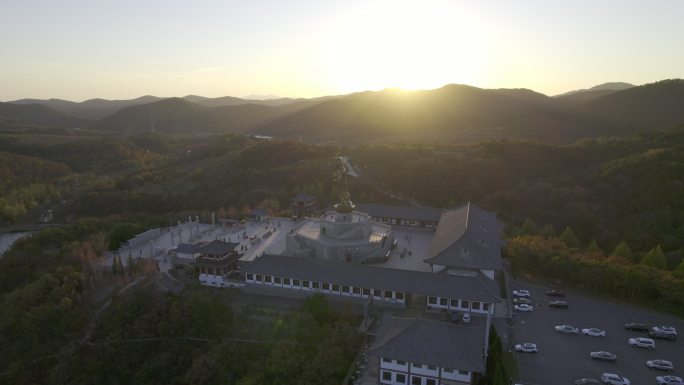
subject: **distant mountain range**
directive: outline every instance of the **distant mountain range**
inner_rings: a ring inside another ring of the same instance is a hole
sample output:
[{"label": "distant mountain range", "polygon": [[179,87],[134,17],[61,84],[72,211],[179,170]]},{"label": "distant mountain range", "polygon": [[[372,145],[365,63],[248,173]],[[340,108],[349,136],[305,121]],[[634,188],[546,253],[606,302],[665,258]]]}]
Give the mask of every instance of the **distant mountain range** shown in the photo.
[{"label": "distant mountain range", "polygon": [[612,136],[670,127],[684,122],[684,80],[676,79],[639,86],[623,83],[609,83],[552,97],[526,89],[484,89],[463,85],[448,85],[435,90],[409,91],[390,89],[311,99],[295,99],[285,98],[258,100],[231,97],[209,98],[193,95],[177,98],[163,98],[148,96],[130,100],[112,100],[94,99],[79,103],[53,99],[49,100],[24,99],[8,103],[0,103],[0,121],[59,127],[80,127],[114,133],[132,134],[152,131],[176,134],[194,134],[237,133],[285,137],[315,142],[336,142],[352,144],[405,141],[434,142],[469,142],[493,139],[530,139],[553,143],[565,143],[589,136]]}]

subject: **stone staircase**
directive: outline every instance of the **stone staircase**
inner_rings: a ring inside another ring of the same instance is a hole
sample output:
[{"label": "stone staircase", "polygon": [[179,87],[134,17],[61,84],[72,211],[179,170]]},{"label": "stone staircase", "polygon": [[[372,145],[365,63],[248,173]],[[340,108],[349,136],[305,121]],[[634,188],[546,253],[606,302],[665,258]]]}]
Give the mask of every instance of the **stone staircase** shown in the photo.
[{"label": "stone staircase", "polygon": [[422,318],[423,314],[425,313],[427,301],[427,296],[418,294],[409,294],[407,297],[407,302],[405,312],[405,316],[408,317]]}]

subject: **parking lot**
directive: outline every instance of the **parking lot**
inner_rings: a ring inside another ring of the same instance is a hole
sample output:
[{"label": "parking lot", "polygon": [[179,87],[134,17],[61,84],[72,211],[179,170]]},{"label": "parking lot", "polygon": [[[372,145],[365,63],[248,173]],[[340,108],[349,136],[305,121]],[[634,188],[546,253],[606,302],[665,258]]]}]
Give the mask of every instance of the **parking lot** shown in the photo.
[{"label": "parking lot", "polygon": [[[569,310],[548,308],[547,302],[558,299],[544,295],[547,289],[521,282],[511,281],[511,290],[526,289],[530,291],[535,310],[529,313],[515,312],[514,332],[515,343],[530,342],[537,344],[539,350],[538,354],[516,353],[520,371],[521,383],[527,385],[552,385],[573,384],[575,379],[588,377],[599,379],[603,372],[617,373],[628,378],[632,385],[656,384],[655,377],[669,373],[647,369],[645,362],[651,359],[666,359],[673,363],[675,370],[672,374],[684,377],[684,341],[681,335],[684,331],[684,320],[678,319],[665,315],[653,313],[643,309],[592,298],[569,292],[563,300],[569,302]],[[649,337],[644,333],[634,332],[625,330],[623,325],[630,322],[642,322],[651,326],[664,325],[675,326],[680,334],[678,341],[674,342],[657,339],[655,349],[651,350],[629,346],[627,340],[631,337]],[[617,363],[592,360],[589,356],[590,351],[605,350],[617,355]],[[606,331],[606,338],[585,336],[581,335],[581,328],[598,327]],[[580,335],[558,333],[554,329],[554,325],[570,324],[580,329]]]}]

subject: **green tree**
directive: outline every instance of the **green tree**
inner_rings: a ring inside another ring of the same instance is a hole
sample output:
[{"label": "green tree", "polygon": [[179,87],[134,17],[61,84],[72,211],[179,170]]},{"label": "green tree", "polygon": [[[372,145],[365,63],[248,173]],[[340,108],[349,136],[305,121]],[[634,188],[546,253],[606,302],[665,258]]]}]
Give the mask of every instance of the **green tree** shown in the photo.
[{"label": "green tree", "polygon": [[641,263],[642,265],[654,267],[662,270],[666,269],[667,265],[666,258],[659,244],[653,248],[642,258]]},{"label": "green tree", "polygon": [[537,232],[537,226],[531,218],[526,218],[526,219],[523,224],[520,231],[522,235],[535,235]]},{"label": "green tree", "polygon": [[570,226],[567,226],[563,233],[561,234],[560,239],[563,243],[570,248],[574,248],[577,249],[580,247],[580,243]]},{"label": "green tree", "polygon": [[539,235],[545,238],[551,238],[556,236],[555,232],[552,225],[548,224],[547,224],[542,227],[542,228],[539,233]]},{"label": "green tree", "polygon": [[625,241],[621,241],[610,254],[611,257],[622,257],[627,259],[630,260],[632,259],[632,254],[631,250],[628,245]]},{"label": "green tree", "polygon": [[592,240],[592,242],[586,247],[585,251],[594,253],[598,253],[603,254],[602,250],[599,247],[596,241],[597,240]]},{"label": "green tree", "polygon": [[674,276],[680,279],[684,280],[684,258],[680,263],[675,269],[673,273]]}]

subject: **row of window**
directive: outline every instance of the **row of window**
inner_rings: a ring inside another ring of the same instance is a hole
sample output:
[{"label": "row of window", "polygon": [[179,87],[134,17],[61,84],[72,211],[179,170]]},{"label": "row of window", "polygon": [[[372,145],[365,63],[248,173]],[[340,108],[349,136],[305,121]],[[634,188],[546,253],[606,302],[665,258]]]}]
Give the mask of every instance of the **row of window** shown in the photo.
[{"label": "row of window", "polygon": [[[421,369],[433,370],[433,371],[438,369],[437,367],[432,365],[422,364],[411,363],[411,367],[414,369],[418,368]],[[469,373],[468,371],[446,368],[442,368],[442,371],[446,373],[451,373],[455,374],[457,373],[461,375],[468,375]],[[388,359],[383,357],[382,362],[390,364],[395,364],[400,366],[404,366],[408,363],[405,361]]]},{"label": "row of window", "polygon": [[285,278],[274,276],[249,273],[245,276],[247,281],[261,283],[286,286],[296,288],[300,288],[330,292],[337,294],[355,295],[363,297],[368,297],[372,296],[376,298],[391,300],[395,300],[403,302],[405,297],[403,292],[386,291],[378,289],[364,288],[353,286],[314,281]]},{"label": "row of window", "polygon": [[220,275],[222,276],[227,275],[230,270],[226,267],[227,268],[218,268],[214,267],[200,266],[198,271],[202,274],[216,275]]},{"label": "row of window", "polygon": [[428,305],[433,306],[446,308],[465,309],[476,311],[489,311],[490,307],[490,304],[485,302],[472,301],[441,297],[429,296],[428,299]]},{"label": "row of window", "polygon": [[[381,383],[386,384],[406,384],[407,375],[403,373],[399,373],[388,371],[381,371]],[[411,375],[411,385],[437,385],[437,379],[421,376],[415,375]],[[467,375],[469,373],[460,371],[459,370],[459,374]]]}]

